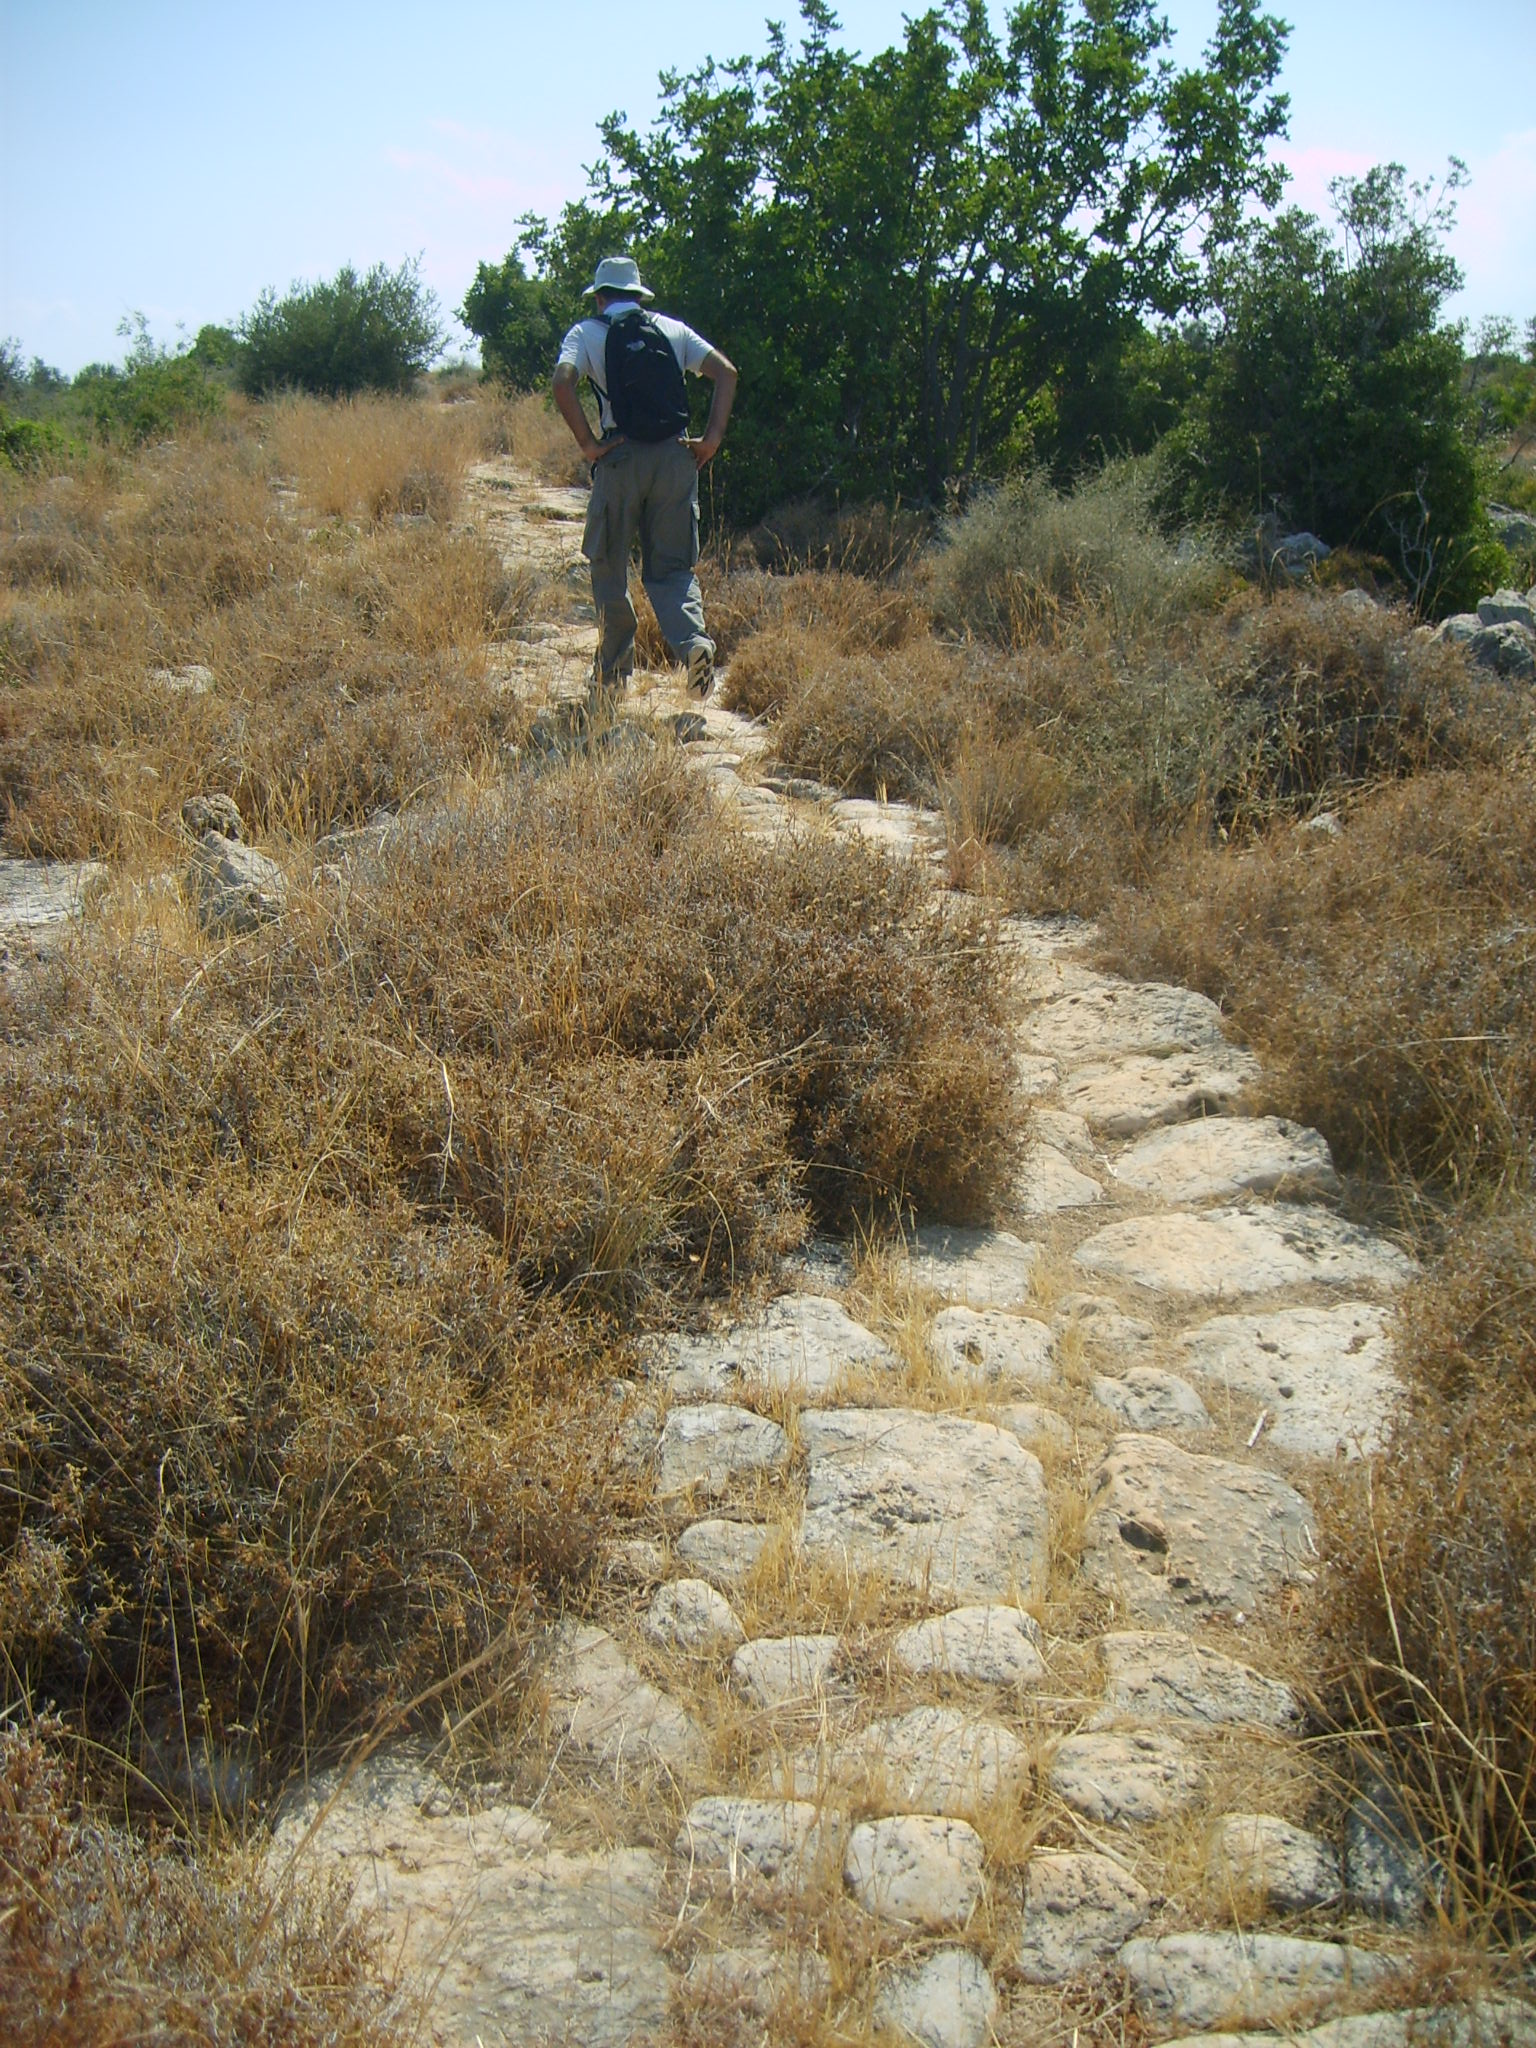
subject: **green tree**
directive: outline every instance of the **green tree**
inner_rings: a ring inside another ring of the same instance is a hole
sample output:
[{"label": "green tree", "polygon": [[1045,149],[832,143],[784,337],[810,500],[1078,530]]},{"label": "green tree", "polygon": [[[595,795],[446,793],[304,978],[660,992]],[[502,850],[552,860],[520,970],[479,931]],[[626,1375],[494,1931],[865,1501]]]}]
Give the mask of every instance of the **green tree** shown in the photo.
[{"label": "green tree", "polygon": [[497,266],[482,262],[458,312],[465,326],[480,340],[484,372],[519,390],[529,390],[547,381],[564,325],[560,314],[561,294],[548,278],[529,275],[516,247]]},{"label": "green tree", "polygon": [[347,396],[366,389],[403,390],[440,354],[443,340],[437,299],[419,276],[419,259],[403,261],[393,272],[380,262],[360,276],[352,265],[343,266],[331,281],[295,285],[281,299],[269,288],[236,328],[241,347],[236,374],[241,388],[254,397],[289,387],[329,396]]},{"label": "green tree", "polygon": [[185,347],[175,350],[154,340],[141,311],[124,316],[116,332],[130,343],[122,366],[91,364],[76,375],[71,386],[69,411],[83,415],[98,435],[107,440],[141,442],[174,433],[182,423],[216,414],[224,404],[222,388],[210,379],[203,365]]},{"label": "green tree", "polygon": [[1483,512],[1474,420],[1464,391],[1461,329],[1440,322],[1445,302],[1461,278],[1444,246],[1464,172],[1455,162],[1439,189],[1409,184],[1402,166],[1388,165],[1332,185],[1337,232],[1297,208],[1249,232],[1223,267],[1216,282],[1220,324],[1204,386],[1168,460],[1181,479],[1186,510],[1274,511],[1337,544],[1348,543],[1388,558],[1420,605],[1437,613],[1474,600],[1498,573],[1500,562]]},{"label": "green tree", "polygon": [[1280,189],[1265,144],[1284,127],[1285,100],[1272,91],[1286,31],[1251,0],[1220,0],[1216,30],[1200,64],[1179,70],[1167,56],[1168,26],[1147,0],[1020,0],[995,33],[983,0],[950,0],[907,22],[901,43],[865,61],[834,46],[835,18],[823,0],[804,0],[800,46],[773,27],[766,56],[663,77],[662,111],[647,135],[610,116],[592,198],[527,247],[574,303],[587,259],[604,248],[633,247],[661,298],[734,356],[744,375],[723,471],[740,517],[778,498],[824,487],[939,499],[953,479],[1002,474],[1027,455],[1070,456],[1055,423],[1073,412],[1070,393],[1137,338],[1144,313],[1172,319],[1203,304],[1209,254],[1231,239],[1248,198],[1272,201]]}]

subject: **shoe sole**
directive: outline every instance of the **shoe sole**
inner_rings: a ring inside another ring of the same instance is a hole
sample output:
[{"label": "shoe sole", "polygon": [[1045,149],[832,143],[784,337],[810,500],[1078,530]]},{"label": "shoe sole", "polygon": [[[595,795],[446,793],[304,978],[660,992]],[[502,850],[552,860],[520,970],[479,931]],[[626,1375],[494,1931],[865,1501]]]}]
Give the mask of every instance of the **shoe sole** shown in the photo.
[{"label": "shoe sole", "polygon": [[689,692],[703,701],[709,697],[714,687],[714,674],[713,651],[706,655],[700,649],[690,656],[687,671],[687,685]]}]

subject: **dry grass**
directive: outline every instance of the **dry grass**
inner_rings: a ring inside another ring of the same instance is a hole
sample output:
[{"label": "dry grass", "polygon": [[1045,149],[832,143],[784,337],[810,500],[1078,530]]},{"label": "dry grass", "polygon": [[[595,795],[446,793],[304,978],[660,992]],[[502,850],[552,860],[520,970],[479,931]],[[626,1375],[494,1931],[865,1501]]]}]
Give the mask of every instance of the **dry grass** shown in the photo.
[{"label": "dry grass", "polygon": [[1397,1341],[1410,1392],[1386,1451],[1365,1478],[1340,1479],[1326,1505],[1327,1560],[1321,1638],[1331,1652],[1330,1703],[1337,1724],[1366,1733],[1376,1757],[1389,1756],[1416,1834],[1449,1880],[1447,1911],[1460,1928],[1513,1941],[1528,1952],[1536,1893],[1536,1601],[1536,1223],[1528,1210],[1456,1232],[1443,1257],[1403,1305]]},{"label": "dry grass", "polygon": [[[372,519],[365,495],[409,496],[437,424],[425,407],[342,408],[333,420],[312,403],[279,405],[275,430],[295,463],[306,449],[315,490],[339,478],[364,524],[340,519],[309,527],[273,499],[269,452],[238,425],[150,452],[132,468],[97,462],[78,475],[10,486],[0,541],[0,789],[5,850],[57,858],[122,853],[163,835],[188,795],[219,789],[261,830],[278,821],[317,833],[400,805],[514,735],[514,709],[487,676],[486,645],[523,615],[530,594],[481,541],[430,516]],[[390,462],[378,443],[390,425],[415,427],[432,422]],[[363,448],[355,465],[332,457],[350,428]],[[176,673],[195,663],[209,674],[190,689]],[[468,408],[435,408],[452,423]],[[429,487],[439,500],[446,470]]]},{"label": "dry grass", "polygon": [[271,1892],[252,1860],[231,1848],[205,1848],[196,1859],[166,1839],[141,1842],[118,1828],[77,1818],[59,1753],[42,1732],[0,1731],[0,2034],[15,2048],[103,2048],[108,2044],[150,2042],[169,2048],[355,2048],[420,2038],[407,2005],[388,1990],[383,1958],[334,1895],[290,1888],[280,1899]]},{"label": "dry grass", "polygon": [[296,492],[302,513],[313,519],[366,519],[376,523],[397,516],[429,517],[442,523],[455,511],[466,467],[480,456],[485,432],[476,407],[372,394],[337,403],[299,395],[277,398],[261,408],[257,421],[264,453],[274,473]]},{"label": "dry grass", "polygon": [[1109,956],[1129,972],[1186,981],[1219,1001],[1264,1058],[1269,1105],[1323,1130],[1346,1165],[1392,1171],[1420,1184],[1528,1195],[1536,1129],[1536,947],[1527,916],[1536,880],[1536,810],[1528,775],[1488,769],[1422,775],[1377,789],[1351,806],[1337,837],[1279,830],[1240,852],[1200,844],[1170,855],[1144,888],[1117,896],[1104,919]]},{"label": "dry grass", "polygon": [[571,434],[547,397],[510,393],[492,381],[480,385],[475,400],[477,431],[482,452],[487,455],[507,455],[547,483],[574,485],[585,483],[589,471]]}]

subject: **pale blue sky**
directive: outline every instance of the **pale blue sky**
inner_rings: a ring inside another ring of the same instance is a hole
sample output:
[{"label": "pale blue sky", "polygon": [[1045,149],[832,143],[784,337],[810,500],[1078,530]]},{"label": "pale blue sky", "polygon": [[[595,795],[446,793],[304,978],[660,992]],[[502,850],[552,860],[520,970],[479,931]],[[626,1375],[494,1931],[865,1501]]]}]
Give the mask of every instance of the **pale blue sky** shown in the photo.
[{"label": "pale blue sky", "polygon": [[[449,310],[460,299],[478,260],[504,254],[517,215],[581,195],[600,116],[617,107],[642,123],[655,107],[657,71],[761,49],[764,17],[795,12],[746,0],[673,7],[460,2],[433,16],[388,0],[330,5],[101,4],[101,0],[0,0],[0,330],[66,370],[122,355],[114,327],[128,309],[142,309],[159,337],[239,315],[264,287],[422,252],[424,274]],[[1437,175],[1455,152],[1473,171],[1453,246],[1468,278],[1458,313],[1536,314],[1536,94],[1532,90],[1533,0],[1279,1],[1294,30],[1283,82],[1292,96],[1291,197],[1322,208],[1330,175],[1395,158],[1417,176]],[[903,9],[889,0],[843,0],[844,41],[869,54],[899,36]],[[1170,0],[1181,52],[1198,50],[1215,19],[1215,0]]]}]

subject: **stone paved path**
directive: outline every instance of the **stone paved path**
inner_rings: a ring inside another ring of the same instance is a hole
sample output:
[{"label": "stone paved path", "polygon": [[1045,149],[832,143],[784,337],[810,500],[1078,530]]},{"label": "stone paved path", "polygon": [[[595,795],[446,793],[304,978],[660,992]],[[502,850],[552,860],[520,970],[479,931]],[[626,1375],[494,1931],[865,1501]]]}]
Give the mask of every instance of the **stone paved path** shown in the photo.
[{"label": "stone paved path", "polygon": [[[1322,1466],[1375,1445],[1396,1396],[1386,1312],[1412,1267],[1399,1249],[1341,1221],[1328,1149],[1318,1134],[1243,1112],[1255,1068],[1201,996],[1098,974],[1084,960],[1088,929],[1018,916],[1001,928],[1014,973],[1018,1067],[1037,1105],[1036,1145],[1013,1213],[996,1232],[936,1232],[854,1270],[834,1252],[787,1270],[783,1294],[748,1322],[656,1344],[631,1399],[641,1517],[613,1556],[598,1607],[552,1634],[513,1792],[462,1801],[420,1756],[397,1751],[289,1809],[272,1848],[343,1872],[427,1991],[430,2023],[449,2044],[654,2042],[686,2024],[690,2041],[915,2041],[936,2048],[1116,2038],[1270,2041],[1311,2028],[1320,2048],[1397,2048],[1411,2040],[1536,2042],[1529,2015],[1494,2003],[1431,2017],[1411,2010],[1415,1922],[1371,1917],[1371,1872],[1342,1863],[1343,1812],[1302,1736],[1298,1625],[1318,1563],[1311,1502]],[[566,611],[506,651],[507,686],[548,701],[584,692],[593,627],[581,614],[580,493],[532,486],[505,463],[476,471],[471,508],[508,558],[571,592]],[[766,778],[764,733],[712,704],[686,753],[747,831],[861,832],[900,858],[934,859],[937,823],[901,805],[813,804]],[[642,679],[641,711],[686,709],[675,683]]]}]

